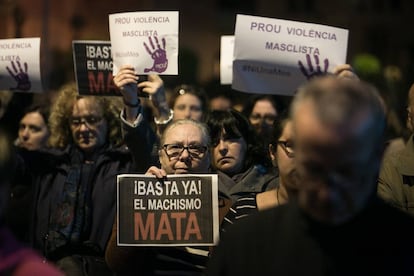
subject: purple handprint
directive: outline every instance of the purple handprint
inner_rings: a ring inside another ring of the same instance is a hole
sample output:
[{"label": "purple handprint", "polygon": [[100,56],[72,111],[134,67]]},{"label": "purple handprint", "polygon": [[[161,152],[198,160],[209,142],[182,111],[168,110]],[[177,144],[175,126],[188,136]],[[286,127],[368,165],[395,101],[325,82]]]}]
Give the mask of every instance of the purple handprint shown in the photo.
[{"label": "purple handprint", "polygon": [[6,66],[6,68],[10,75],[16,80],[17,84],[18,85],[14,88],[10,88],[11,91],[19,90],[22,91],[26,91],[30,90],[31,86],[31,84],[28,73],[28,66],[26,62],[24,62],[24,71],[21,65],[20,61],[16,61],[17,65],[17,68],[14,61],[10,61],[13,68],[13,72],[9,67],[10,66]]},{"label": "purple handprint", "polygon": [[144,41],[144,46],[146,50],[151,56],[154,61],[153,66],[150,68],[145,68],[144,71],[146,73],[152,71],[154,71],[158,73],[162,73],[163,72],[167,69],[168,65],[168,61],[165,49],[166,43],[165,38],[162,38],[162,47],[160,46],[158,38],[155,35],[154,38],[157,46],[156,48],[151,37],[149,37],[149,42],[153,51],[153,53],[145,42]]},{"label": "purple handprint", "polygon": [[318,55],[314,55],[314,57],[316,65],[316,70],[315,70],[313,65],[312,64],[311,58],[309,54],[306,54],[306,56],[307,64],[309,68],[308,72],[305,67],[301,61],[298,61],[298,63],[299,67],[303,74],[308,80],[312,78],[313,77],[327,74],[327,71],[329,66],[329,62],[327,58],[324,59],[324,66],[323,70],[321,69]]}]

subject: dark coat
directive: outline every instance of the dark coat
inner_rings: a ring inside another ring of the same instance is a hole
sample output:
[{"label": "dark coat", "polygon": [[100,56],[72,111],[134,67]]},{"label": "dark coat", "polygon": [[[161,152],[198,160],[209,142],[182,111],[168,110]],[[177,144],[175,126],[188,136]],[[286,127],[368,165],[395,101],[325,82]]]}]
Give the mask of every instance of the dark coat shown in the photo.
[{"label": "dark coat", "polygon": [[[48,233],[50,229],[50,219],[53,212],[58,204],[63,192],[65,182],[73,162],[72,160],[77,151],[73,147],[69,147],[63,151],[27,152],[23,153],[23,158],[27,167],[30,171],[33,178],[32,195],[29,212],[31,210],[30,227],[30,241],[34,247],[44,253],[49,258],[58,258],[62,256],[53,256],[53,252],[46,252],[46,244],[48,241]],[[132,161],[129,151],[125,148],[113,149],[108,147],[100,152],[91,168],[88,181],[91,213],[90,218],[91,219],[89,232],[82,240],[87,241],[102,254],[110,235],[116,211],[116,174],[127,173],[131,171]],[[65,253],[76,253],[76,248],[73,252],[68,251]],[[79,245],[72,245],[76,247]]]}]

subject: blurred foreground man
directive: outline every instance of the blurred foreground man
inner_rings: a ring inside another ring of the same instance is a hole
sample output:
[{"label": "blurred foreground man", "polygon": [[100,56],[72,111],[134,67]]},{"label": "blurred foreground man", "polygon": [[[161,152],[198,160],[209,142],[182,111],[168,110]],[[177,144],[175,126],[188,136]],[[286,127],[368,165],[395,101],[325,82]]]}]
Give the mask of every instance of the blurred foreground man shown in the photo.
[{"label": "blurred foreground man", "polygon": [[291,114],[294,137],[295,157],[298,174],[298,195],[287,204],[251,216],[230,228],[224,236],[219,246],[214,252],[208,268],[208,275],[389,275],[414,275],[414,267],[410,264],[414,254],[414,220],[404,213],[385,204],[376,197],[376,184],[383,151],[383,134],[385,126],[384,108],[376,90],[366,83],[327,76],[314,79],[299,89],[293,103]]}]

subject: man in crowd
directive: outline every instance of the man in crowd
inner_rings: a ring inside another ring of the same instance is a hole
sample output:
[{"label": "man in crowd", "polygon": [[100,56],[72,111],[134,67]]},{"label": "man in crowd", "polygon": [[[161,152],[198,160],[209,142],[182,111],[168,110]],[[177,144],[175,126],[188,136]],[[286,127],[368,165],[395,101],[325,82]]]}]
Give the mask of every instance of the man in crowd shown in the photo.
[{"label": "man in crowd", "polygon": [[414,219],[400,211],[384,203],[376,197],[377,178],[383,151],[383,134],[385,127],[385,117],[383,105],[376,90],[366,83],[327,76],[314,79],[299,89],[294,99],[291,113],[298,178],[298,194],[286,204],[251,216],[230,228],[222,238],[220,246],[213,252],[207,275],[404,275],[413,274],[414,269],[410,263],[412,258]]}]

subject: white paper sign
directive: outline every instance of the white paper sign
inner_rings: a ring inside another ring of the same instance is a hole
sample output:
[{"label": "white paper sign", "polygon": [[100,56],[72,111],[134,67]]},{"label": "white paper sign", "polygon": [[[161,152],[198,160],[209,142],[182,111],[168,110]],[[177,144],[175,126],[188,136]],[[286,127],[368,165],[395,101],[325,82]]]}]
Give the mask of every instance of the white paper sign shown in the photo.
[{"label": "white paper sign", "polygon": [[266,94],[293,95],[298,86],[305,82],[313,76],[331,72],[337,65],[346,63],[346,59],[348,35],[348,30],[323,25],[245,15],[237,15],[236,21],[233,72],[232,88],[244,92]]},{"label": "white paper sign", "polygon": [[134,66],[137,74],[145,75],[149,74],[172,75],[178,75],[178,11],[170,12],[134,12],[113,14],[109,15],[109,24],[113,63],[113,74],[115,75],[121,66],[128,64]]},{"label": "white paper sign", "polygon": [[222,85],[231,84],[232,82],[232,70],[234,55],[234,42],[235,36],[231,36],[229,35],[227,36],[221,36],[221,40],[220,61],[220,81]]},{"label": "white paper sign", "polygon": [[0,90],[9,90],[15,92],[29,92],[38,93],[43,91],[41,78],[40,65],[40,38],[18,38],[14,39],[0,39]]}]

